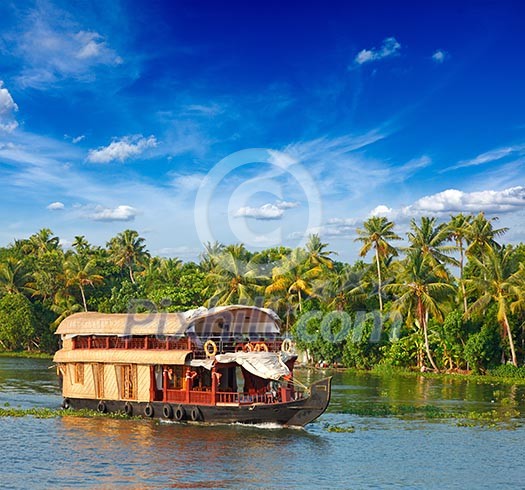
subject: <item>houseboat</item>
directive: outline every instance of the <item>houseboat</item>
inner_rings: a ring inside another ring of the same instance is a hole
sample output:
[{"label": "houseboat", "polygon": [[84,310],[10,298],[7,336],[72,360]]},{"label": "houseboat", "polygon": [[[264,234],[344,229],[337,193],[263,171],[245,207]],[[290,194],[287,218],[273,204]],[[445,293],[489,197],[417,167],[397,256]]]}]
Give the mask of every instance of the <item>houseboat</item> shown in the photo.
[{"label": "houseboat", "polygon": [[291,341],[280,337],[280,318],[270,309],[245,306],[229,306],[208,309],[202,308],[182,313],[103,314],[91,312],[72,314],[61,323],[56,332],[61,337],[61,348],[53,358],[62,384],[64,409],[88,408],[102,412],[122,412],[130,416],[210,423],[241,423],[254,424],[271,422],[287,426],[303,426],[313,421],[325,411],[330,401],[331,378],[325,378],[306,388],[294,376],[294,364],[297,358]]}]

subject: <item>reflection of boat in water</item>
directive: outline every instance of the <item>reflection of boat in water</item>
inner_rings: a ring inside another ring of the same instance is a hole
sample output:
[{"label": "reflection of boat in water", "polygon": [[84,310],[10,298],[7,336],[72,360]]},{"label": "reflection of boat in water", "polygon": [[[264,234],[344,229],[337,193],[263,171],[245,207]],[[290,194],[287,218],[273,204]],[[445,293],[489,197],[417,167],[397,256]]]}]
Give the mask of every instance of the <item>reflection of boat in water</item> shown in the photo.
[{"label": "reflection of boat in water", "polygon": [[252,424],[270,422],[291,426],[304,426],[320,416],[326,409],[330,399],[331,377],[318,381],[307,388],[294,378],[293,371],[296,357],[289,339],[280,339],[280,319],[272,310],[245,306],[230,306],[209,309],[201,308],[183,313],[116,314],[78,313],[66,318],[56,331],[62,338],[62,347],[53,358],[61,377],[65,408],[90,408],[105,412],[122,411],[129,415],[209,422],[238,422]]}]

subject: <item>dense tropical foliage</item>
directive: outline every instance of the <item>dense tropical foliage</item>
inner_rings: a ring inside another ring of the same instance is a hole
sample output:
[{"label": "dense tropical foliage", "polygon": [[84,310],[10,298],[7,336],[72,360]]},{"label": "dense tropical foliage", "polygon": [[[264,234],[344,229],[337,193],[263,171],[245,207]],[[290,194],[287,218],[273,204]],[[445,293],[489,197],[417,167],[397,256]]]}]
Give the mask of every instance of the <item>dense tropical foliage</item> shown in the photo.
[{"label": "dense tropical foliage", "polygon": [[62,319],[77,311],[123,312],[150,309],[180,311],[198,307],[237,303],[271,307],[281,316],[284,328],[312,362],[337,363],[344,366],[368,368],[381,364],[439,371],[486,371],[502,364],[523,365],[525,358],[525,245],[504,245],[500,241],[507,229],[494,227],[495,221],[481,214],[475,216],[458,214],[443,222],[427,217],[411,220],[407,234],[398,233],[394,223],[383,217],[371,217],[356,231],[362,259],[352,264],[340,263],[318,235],[311,235],[304,247],[293,249],[280,247],[252,253],[241,244],[207,243],[198,262],[184,263],[178,259],[150,256],[144,239],[136,231],[126,230],[109,240],[105,247],[94,246],[83,236],[77,236],[70,248],[65,249],[50,229],[43,229],[31,236],[0,249],[0,350],[35,349],[51,352],[57,347],[53,332]]}]

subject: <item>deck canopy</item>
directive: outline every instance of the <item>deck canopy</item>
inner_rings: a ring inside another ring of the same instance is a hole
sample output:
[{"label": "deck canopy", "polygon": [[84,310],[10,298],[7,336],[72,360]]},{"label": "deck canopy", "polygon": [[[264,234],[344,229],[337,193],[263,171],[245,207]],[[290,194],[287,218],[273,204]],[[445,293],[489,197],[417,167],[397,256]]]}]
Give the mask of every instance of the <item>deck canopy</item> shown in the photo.
[{"label": "deck canopy", "polygon": [[179,313],[165,313],[161,312],[118,314],[107,314],[92,312],[76,313],[66,318],[56,330],[56,334],[68,337],[93,335],[98,336],[129,336],[133,335],[176,336],[195,335],[199,337],[229,337],[262,335],[260,336],[276,335],[280,333],[280,319],[272,310],[248,306],[234,305],[208,309],[202,308]]}]

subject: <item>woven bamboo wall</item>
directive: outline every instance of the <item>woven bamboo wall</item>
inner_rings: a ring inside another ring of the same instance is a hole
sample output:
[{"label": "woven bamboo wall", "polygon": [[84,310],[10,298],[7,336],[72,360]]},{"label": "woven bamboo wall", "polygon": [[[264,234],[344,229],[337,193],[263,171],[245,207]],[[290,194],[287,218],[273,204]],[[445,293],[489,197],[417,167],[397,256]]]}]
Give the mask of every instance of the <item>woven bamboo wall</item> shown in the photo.
[{"label": "woven bamboo wall", "polygon": [[137,379],[138,383],[137,395],[138,401],[150,401],[150,365],[137,365]]},{"label": "woven bamboo wall", "polygon": [[[101,399],[106,400],[121,400],[121,365],[117,364],[98,364],[103,370],[103,388],[102,386],[103,396],[97,396],[96,385],[97,387],[96,377],[97,365],[88,363],[84,363],[84,383],[75,383],[75,363],[69,363],[64,365],[63,374],[63,396],[70,398]],[[136,387],[134,400],[139,401],[150,401],[150,365],[138,365],[136,368]]]},{"label": "woven bamboo wall", "polygon": [[84,364],[84,383],[75,383],[75,363],[67,363],[63,372],[64,377],[63,382],[63,393],[64,397],[79,398],[95,398],[95,388],[93,372],[89,364]]}]

